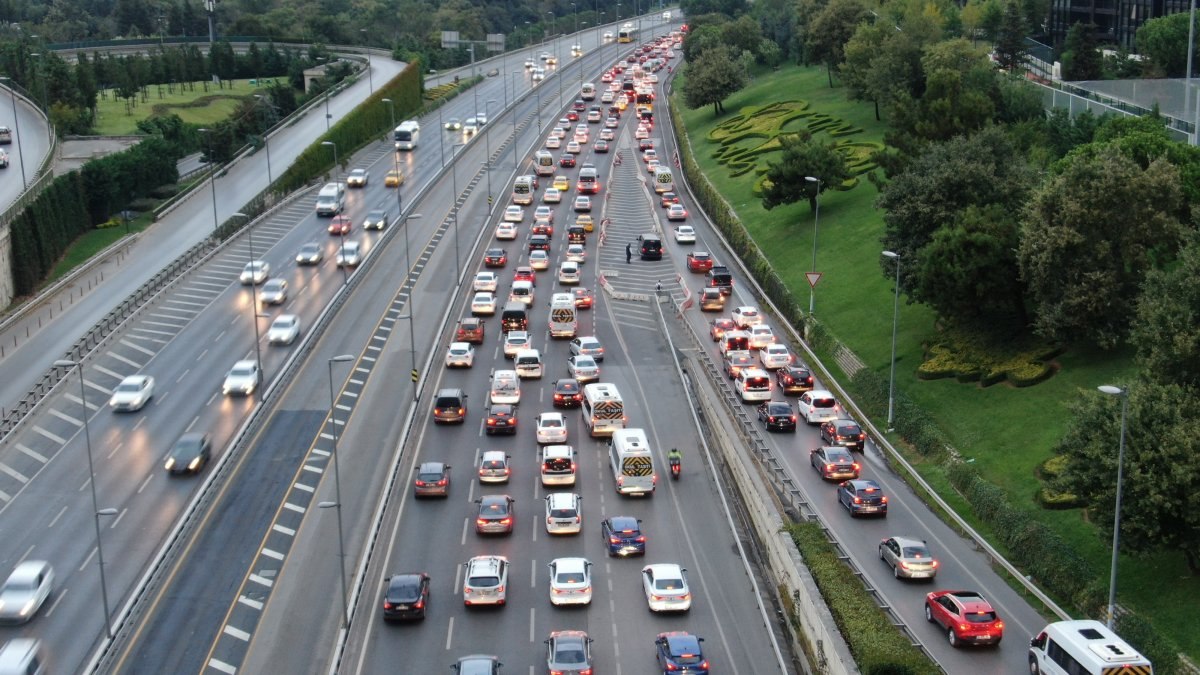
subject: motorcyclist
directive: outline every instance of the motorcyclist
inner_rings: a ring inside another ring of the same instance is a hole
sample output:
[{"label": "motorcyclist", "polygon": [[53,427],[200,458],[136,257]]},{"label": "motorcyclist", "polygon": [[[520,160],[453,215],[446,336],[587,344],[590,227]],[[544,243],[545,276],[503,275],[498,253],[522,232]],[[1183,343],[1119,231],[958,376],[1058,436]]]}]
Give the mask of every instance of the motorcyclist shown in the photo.
[{"label": "motorcyclist", "polygon": [[682,453],[676,448],[672,448],[667,454],[669,465],[673,468],[681,467]]}]

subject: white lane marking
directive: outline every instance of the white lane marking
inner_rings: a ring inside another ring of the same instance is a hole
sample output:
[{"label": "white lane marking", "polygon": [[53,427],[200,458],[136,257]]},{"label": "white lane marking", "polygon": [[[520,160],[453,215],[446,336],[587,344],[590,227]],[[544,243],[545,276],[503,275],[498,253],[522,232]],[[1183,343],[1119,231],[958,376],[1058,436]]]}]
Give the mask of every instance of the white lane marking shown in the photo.
[{"label": "white lane marking", "polygon": [[110,526],[110,529],[115,529],[124,516],[128,512],[128,508],[123,508],[114,520]]},{"label": "white lane marking", "polygon": [[233,627],[227,624],[222,632],[248,643],[251,634],[245,631]]},{"label": "white lane marking", "polygon": [[207,665],[212,668],[227,674],[228,675],[235,675],[237,671],[235,667],[229,664],[214,658],[210,658]]},{"label": "white lane marking", "polygon": [[79,572],[83,572],[87,568],[91,561],[94,555],[96,555],[97,549],[93,546],[88,555],[87,555],[78,569]]},{"label": "white lane marking", "polygon": [[277,523],[272,525],[272,530],[279,532],[288,536],[294,536],[296,531],[294,529],[288,528]]},{"label": "white lane marking", "polygon": [[84,423],[80,419],[67,415],[56,409],[51,408],[47,411],[52,415],[77,427],[81,427]]},{"label": "white lane marking", "polygon": [[60,518],[64,515],[67,510],[68,506],[63,506],[61,510],[58,513],[47,526],[47,529],[53,528]]},{"label": "white lane marking", "polygon": [[18,450],[41,463],[45,464],[48,460],[47,458],[21,443],[17,442],[15,445]]},{"label": "white lane marking", "polygon": [[307,510],[303,507],[289,502],[285,502],[283,506],[286,509],[299,513],[304,514]]},{"label": "white lane marking", "polygon": [[107,351],[107,356],[111,357],[128,365],[136,369],[140,369],[143,365],[114,351]]},{"label": "white lane marking", "polygon": [[[94,369],[119,381],[124,379],[124,375],[123,375],[105,367],[100,365],[93,365]],[[135,367],[140,368],[140,365]]]},{"label": "white lane marking", "polygon": [[448,624],[446,640],[445,645],[445,649],[449,651],[451,647],[453,633],[454,623],[454,617],[450,617]]},{"label": "white lane marking", "polygon": [[38,433],[61,445],[65,445],[66,441],[67,440],[37,425],[33,425],[33,430]]},{"label": "white lane marking", "polygon": [[141,494],[147,486],[155,474],[151,472],[142,483],[137,490],[137,494]]},{"label": "white lane marking", "polygon": [[460,546],[465,546],[465,542],[467,533],[468,525],[471,519],[467,518],[468,519],[464,519],[462,531],[460,539]]},{"label": "white lane marking", "polygon": [[28,483],[29,479],[21,473],[10,467],[6,464],[0,462],[0,471],[8,475],[23,484]]},{"label": "white lane marking", "polygon": [[62,588],[60,589],[55,589],[53,593],[55,598],[52,604],[43,614],[44,617],[50,617],[62,601],[70,588]]},{"label": "white lane marking", "polygon": [[293,487],[300,490],[310,493],[310,494],[315,492],[315,488],[306,484],[300,483],[298,482],[293,484]]},{"label": "white lane marking", "polygon": [[532,607],[530,609],[529,641],[532,643],[536,641],[535,631],[536,627],[535,622],[535,616],[536,608]]},{"label": "white lane marking", "polygon": [[273,550],[274,549],[262,548],[261,553],[265,556],[277,560],[283,560],[285,556],[281,553]]},{"label": "white lane marking", "polygon": [[241,594],[238,598],[238,602],[242,604],[250,607],[257,610],[261,610],[263,607],[263,603],[259,601],[249,598]]},{"label": "white lane marking", "polygon": [[250,574],[248,578],[249,580],[269,588],[273,587],[273,581],[256,574]]},{"label": "white lane marking", "polygon": [[124,345],[131,348],[141,352],[147,355],[152,357],[156,355],[156,352],[150,350],[128,341],[128,340],[123,338],[118,341]]}]

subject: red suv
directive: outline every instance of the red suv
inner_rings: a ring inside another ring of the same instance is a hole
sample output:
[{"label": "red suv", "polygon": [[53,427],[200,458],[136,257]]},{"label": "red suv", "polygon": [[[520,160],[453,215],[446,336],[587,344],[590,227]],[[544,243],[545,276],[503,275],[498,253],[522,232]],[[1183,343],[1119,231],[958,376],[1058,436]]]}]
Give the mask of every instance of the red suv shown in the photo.
[{"label": "red suv", "polygon": [[1004,625],[991,605],[979,593],[971,591],[937,591],[927,594],[925,604],[925,616],[929,622],[938,624],[947,631],[947,637],[950,644],[955,647],[968,644],[999,645],[1003,636]]},{"label": "red suv", "polygon": [[485,336],[485,324],[483,320],[479,318],[471,317],[473,318],[465,318],[460,321],[456,330],[455,341],[476,344],[483,344]]}]

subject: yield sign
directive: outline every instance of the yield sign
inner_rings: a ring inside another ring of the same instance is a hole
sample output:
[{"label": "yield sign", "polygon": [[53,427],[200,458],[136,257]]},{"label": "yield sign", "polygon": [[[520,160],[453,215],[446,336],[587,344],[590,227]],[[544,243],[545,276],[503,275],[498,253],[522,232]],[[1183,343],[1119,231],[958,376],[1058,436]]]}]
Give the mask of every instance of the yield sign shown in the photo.
[{"label": "yield sign", "polygon": [[815,288],[815,287],[822,277],[822,273],[818,272],[811,272],[807,273],[804,273],[811,287]]}]

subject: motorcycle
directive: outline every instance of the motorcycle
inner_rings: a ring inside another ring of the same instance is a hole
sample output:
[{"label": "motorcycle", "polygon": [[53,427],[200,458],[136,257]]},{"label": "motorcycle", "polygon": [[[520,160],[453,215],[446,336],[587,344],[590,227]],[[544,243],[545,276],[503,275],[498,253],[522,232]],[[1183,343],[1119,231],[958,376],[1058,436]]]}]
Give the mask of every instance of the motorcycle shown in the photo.
[{"label": "motorcycle", "polygon": [[671,476],[673,480],[678,480],[680,476],[681,470],[681,462],[678,460],[670,460],[670,470]]}]

